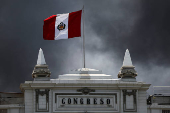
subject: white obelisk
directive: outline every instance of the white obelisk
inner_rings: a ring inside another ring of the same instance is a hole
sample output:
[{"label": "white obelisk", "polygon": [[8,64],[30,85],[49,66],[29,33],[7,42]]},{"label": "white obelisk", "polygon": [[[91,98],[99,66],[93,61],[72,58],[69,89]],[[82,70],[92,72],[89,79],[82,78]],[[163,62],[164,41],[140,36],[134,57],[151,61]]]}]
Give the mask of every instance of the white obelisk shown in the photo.
[{"label": "white obelisk", "polygon": [[41,48],[40,48],[37,61],[37,65],[42,65],[46,64],[43,52]]},{"label": "white obelisk", "polygon": [[125,53],[123,64],[123,66],[133,66],[130,55],[128,48]]}]

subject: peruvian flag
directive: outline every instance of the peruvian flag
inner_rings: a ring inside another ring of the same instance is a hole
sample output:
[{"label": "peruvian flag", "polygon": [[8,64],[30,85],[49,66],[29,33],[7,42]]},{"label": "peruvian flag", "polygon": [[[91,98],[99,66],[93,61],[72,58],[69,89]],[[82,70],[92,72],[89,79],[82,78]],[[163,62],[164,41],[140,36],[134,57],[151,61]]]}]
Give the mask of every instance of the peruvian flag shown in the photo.
[{"label": "peruvian flag", "polygon": [[53,15],[48,18],[44,20],[43,31],[43,38],[46,40],[52,40],[67,39],[75,37],[80,37],[81,35],[81,16],[82,10],[78,11],[64,14],[61,14]]}]

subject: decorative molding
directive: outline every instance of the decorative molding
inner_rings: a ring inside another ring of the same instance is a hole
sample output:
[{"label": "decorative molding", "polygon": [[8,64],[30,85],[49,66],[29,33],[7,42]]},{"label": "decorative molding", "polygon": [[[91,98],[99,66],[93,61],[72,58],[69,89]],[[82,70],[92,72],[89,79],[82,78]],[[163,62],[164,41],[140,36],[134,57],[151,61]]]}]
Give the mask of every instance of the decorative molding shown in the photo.
[{"label": "decorative molding", "polygon": [[48,70],[48,65],[36,65],[33,71],[32,76],[33,78],[42,77],[50,77],[51,73],[49,69]]},{"label": "decorative molding", "polygon": [[118,74],[118,78],[135,78],[137,75],[137,73],[134,68],[136,67],[132,66],[122,66],[121,69]]},{"label": "decorative molding", "polygon": [[[36,102],[35,100],[36,104],[35,103],[36,107],[35,106],[36,110],[34,111],[39,112],[48,112],[49,110],[49,91],[51,90],[47,89],[43,90],[45,91],[40,91],[40,89],[35,89],[36,97],[35,95],[36,99]],[[39,109],[39,96],[43,96],[46,95],[46,109]]]},{"label": "decorative molding", "polygon": [[[133,90],[130,92],[129,92],[126,90],[122,90],[123,94],[123,111],[126,112],[136,112],[137,110],[137,103],[136,94],[137,90]],[[126,98],[127,94],[129,96],[133,95],[133,100],[134,108],[132,109],[127,109],[126,106]]]},{"label": "decorative molding", "polygon": [[79,89],[77,89],[77,92],[81,92],[86,95],[90,93],[91,92],[95,92],[95,90],[93,89],[88,89],[86,86],[85,88]]}]

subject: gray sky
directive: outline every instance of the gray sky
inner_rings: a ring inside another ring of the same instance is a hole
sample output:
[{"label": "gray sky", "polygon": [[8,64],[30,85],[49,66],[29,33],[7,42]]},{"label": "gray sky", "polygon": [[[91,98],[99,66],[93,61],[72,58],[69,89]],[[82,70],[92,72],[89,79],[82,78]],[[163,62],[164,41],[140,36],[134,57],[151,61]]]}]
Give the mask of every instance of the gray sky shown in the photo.
[{"label": "gray sky", "polygon": [[[57,78],[58,76],[69,72],[69,70],[80,68],[82,67],[82,48],[81,50],[82,40],[78,37],[67,40],[49,41],[43,40],[43,20],[54,14],[67,13],[79,10],[85,5],[85,30],[86,52],[86,67],[102,70],[103,73],[113,75],[113,78],[117,78],[117,75],[122,65],[125,51],[128,47],[132,58],[133,65],[135,66],[138,73],[137,80],[152,84],[153,85],[162,85],[170,86],[169,78],[170,76],[170,12],[170,1],[168,0],[160,1],[162,0],[154,0],[150,1],[146,0],[75,0],[17,0],[0,0],[0,39],[1,37],[0,46],[0,60],[1,64],[0,71],[0,91],[9,92],[20,92],[19,85],[26,80],[33,80],[31,75],[37,60],[39,48],[42,48],[45,55],[46,62],[49,66],[49,68],[52,73],[51,78]],[[149,92],[151,92],[150,88]]]}]

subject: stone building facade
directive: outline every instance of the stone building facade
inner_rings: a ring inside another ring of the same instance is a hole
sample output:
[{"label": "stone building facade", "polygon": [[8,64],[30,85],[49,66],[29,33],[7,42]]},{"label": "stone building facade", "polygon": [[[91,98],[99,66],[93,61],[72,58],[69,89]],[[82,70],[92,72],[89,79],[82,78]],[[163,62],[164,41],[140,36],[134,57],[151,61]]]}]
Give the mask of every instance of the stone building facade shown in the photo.
[{"label": "stone building facade", "polygon": [[147,104],[147,91],[151,85],[143,82],[136,81],[137,74],[135,68],[132,64],[131,58],[128,50],[126,50],[124,59],[123,64],[119,73],[118,74],[118,79],[114,79],[111,75],[102,74],[102,71],[88,68],[82,68],[71,71],[69,74],[59,75],[58,79],[50,79],[51,73],[45,61],[44,55],[42,50],[40,49],[38,57],[37,64],[34,69],[32,75],[34,81],[25,81],[25,83],[21,83],[20,86],[22,93],[0,93],[0,113],[162,113],[162,110],[156,111],[152,107],[148,107],[152,104],[151,97]]}]

